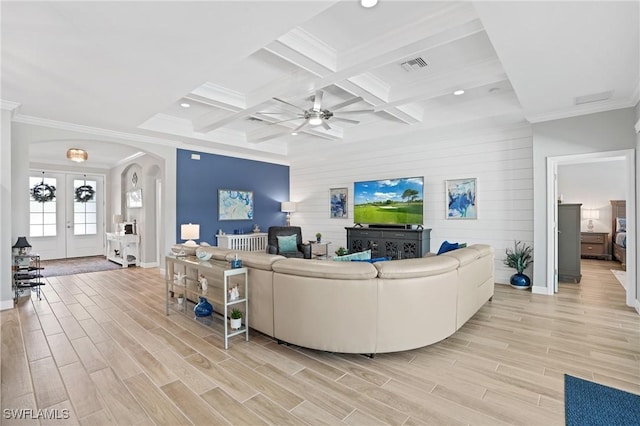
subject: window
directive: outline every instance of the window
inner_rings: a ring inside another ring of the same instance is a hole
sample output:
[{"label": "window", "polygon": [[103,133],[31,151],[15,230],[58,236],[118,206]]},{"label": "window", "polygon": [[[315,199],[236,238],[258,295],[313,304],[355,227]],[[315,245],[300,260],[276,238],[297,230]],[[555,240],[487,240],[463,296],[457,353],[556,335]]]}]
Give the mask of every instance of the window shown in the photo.
[{"label": "window", "polygon": [[[29,189],[31,193],[30,202],[30,237],[56,236],[56,206],[55,189],[57,185],[57,178],[44,178],[40,176],[29,178]],[[44,191],[38,191],[38,194],[50,199],[43,201],[37,201],[34,197],[34,188],[39,185],[39,189],[44,189]]]},{"label": "window", "polygon": [[95,190],[97,186],[96,180],[74,179],[74,200],[73,209],[74,235],[97,235],[97,209],[96,194]]}]

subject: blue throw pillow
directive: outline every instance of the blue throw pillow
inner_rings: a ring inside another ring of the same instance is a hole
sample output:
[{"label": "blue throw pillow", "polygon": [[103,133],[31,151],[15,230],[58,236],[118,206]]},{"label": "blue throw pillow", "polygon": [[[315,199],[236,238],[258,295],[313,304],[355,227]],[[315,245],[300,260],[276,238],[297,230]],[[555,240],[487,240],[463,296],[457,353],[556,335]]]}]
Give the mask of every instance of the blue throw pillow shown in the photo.
[{"label": "blue throw pillow", "polygon": [[289,236],[277,236],[279,252],[297,252],[297,243],[296,234]]},{"label": "blue throw pillow", "polygon": [[449,243],[449,242],[445,240],[440,247],[437,254],[439,255],[446,252],[458,249],[460,244],[456,243]]}]

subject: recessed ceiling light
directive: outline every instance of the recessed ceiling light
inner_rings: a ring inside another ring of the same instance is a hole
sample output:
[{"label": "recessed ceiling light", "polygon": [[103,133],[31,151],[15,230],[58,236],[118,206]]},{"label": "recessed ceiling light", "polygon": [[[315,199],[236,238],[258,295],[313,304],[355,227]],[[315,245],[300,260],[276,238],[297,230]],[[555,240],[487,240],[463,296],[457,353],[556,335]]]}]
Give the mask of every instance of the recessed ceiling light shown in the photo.
[{"label": "recessed ceiling light", "polygon": [[291,132],[292,137],[293,136],[297,136],[299,134],[296,132]]},{"label": "recessed ceiling light", "polygon": [[375,6],[378,2],[378,0],[361,0],[360,2],[362,7],[366,8],[370,8]]},{"label": "recessed ceiling light", "polygon": [[456,96],[457,96],[461,95],[465,93],[465,91],[460,89],[461,90],[457,90],[452,93]]},{"label": "recessed ceiling light", "polygon": [[188,103],[184,102],[179,105],[184,108],[189,108],[191,105]]}]

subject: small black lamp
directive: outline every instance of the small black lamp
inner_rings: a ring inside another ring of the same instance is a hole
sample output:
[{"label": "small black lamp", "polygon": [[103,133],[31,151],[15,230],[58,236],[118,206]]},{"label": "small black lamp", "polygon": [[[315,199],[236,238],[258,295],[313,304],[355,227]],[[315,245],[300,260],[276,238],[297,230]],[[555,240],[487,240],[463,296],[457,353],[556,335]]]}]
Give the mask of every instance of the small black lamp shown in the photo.
[{"label": "small black lamp", "polygon": [[29,252],[27,251],[32,247],[27,241],[26,237],[22,236],[23,237],[18,237],[18,239],[16,242],[11,248],[18,249],[18,254],[21,255],[25,255]]}]

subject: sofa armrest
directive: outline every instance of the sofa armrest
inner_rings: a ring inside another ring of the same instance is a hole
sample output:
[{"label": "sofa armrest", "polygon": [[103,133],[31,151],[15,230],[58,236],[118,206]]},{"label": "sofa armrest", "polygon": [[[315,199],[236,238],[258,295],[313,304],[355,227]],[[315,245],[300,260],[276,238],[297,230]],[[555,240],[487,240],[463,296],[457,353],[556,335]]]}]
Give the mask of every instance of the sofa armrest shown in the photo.
[{"label": "sofa armrest", "polygon": [[298,250],[302,252],[304,256],[302,256],[306,259],[311,259],[312,255],[312,248],[310,244],[298,244]]}]

